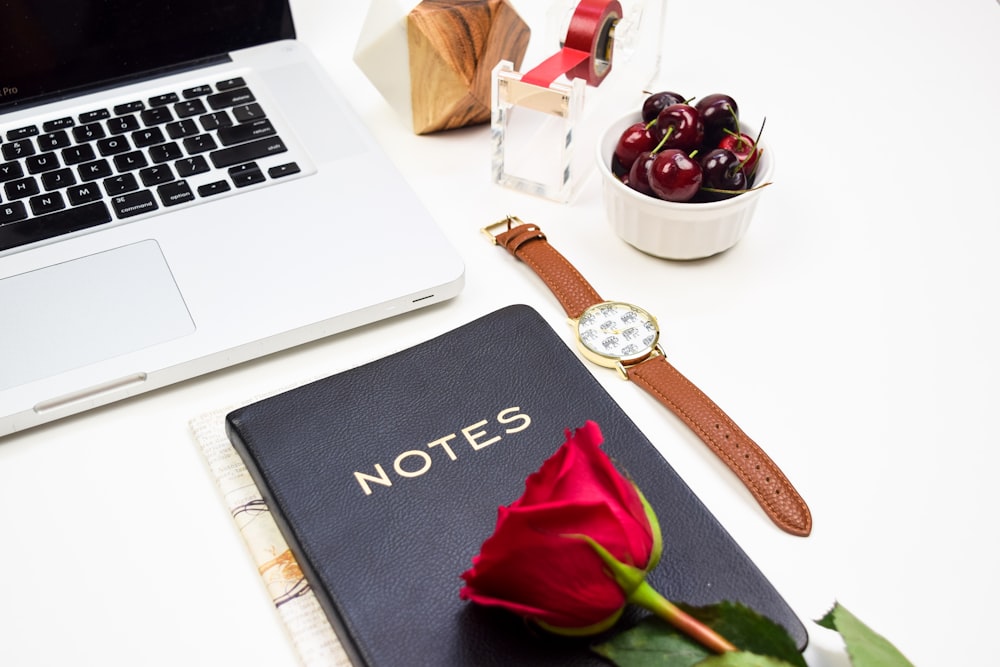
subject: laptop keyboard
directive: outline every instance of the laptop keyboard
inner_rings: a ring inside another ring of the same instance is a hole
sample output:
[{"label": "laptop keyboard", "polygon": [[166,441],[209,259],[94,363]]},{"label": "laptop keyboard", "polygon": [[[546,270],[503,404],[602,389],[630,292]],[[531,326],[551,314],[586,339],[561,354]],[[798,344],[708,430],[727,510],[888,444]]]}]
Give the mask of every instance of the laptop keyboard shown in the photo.
[{"label": "laptop keyboard", "polygon": [[0,251],[182,205],[195,203],[300,173],[297,162],[283,160],[288,149],[243,78],[234,78],[211,85],[200,85],[165,94],[7,130],[0,138]]}]

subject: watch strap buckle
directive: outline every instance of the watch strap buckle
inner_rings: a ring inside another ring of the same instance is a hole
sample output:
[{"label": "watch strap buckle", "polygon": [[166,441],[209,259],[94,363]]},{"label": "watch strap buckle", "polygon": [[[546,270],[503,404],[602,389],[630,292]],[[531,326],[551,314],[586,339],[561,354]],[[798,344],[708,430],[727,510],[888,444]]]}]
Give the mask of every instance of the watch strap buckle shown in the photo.
[{"label": "watch strap buckle", "polygon": [[482,228],[481,232],[495,245],[500,245],[516,256],[517,251],[524,243],[535,240],[544,240],[546,236],[537,225],[527,223],[515,216],[508,216],[503,219]]},{"label": "watch strap buckle", "polygon": [[515,224],[524,224],[521,219],[515,216],[507,216],[504,218],[479,229],[493,245],[499,245],[498,236],[504,232],[512,229]]}]

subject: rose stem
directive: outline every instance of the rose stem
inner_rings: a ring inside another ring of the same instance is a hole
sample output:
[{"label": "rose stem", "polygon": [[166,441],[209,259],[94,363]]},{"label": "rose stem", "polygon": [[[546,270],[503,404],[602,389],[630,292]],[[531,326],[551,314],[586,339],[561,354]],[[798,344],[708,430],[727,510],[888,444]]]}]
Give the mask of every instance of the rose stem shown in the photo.
[{"label": "rose stem", "polygon": [[691,616],[666,599],[644,580],[633,592],[629,597],[629,601],[654,613],[660,618],[709,649],[717,653],[721,653],[738,650],[733,644],[704,624]]}]

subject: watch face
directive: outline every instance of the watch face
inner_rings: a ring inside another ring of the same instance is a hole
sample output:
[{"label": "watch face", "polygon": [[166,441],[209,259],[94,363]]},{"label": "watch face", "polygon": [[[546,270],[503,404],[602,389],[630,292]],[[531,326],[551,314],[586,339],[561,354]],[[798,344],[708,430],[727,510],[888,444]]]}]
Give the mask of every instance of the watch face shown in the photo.
[{"label": "watch face", "polygon": [[579,341],[586,356],[597,363],[612,366],[621,361],[625,362],[641,360],[650,354],[658,343],[659,329],[655,318],[642,308],[622,302],[603,302],[590,307],[581,316],[578,321],[577,330]]}]

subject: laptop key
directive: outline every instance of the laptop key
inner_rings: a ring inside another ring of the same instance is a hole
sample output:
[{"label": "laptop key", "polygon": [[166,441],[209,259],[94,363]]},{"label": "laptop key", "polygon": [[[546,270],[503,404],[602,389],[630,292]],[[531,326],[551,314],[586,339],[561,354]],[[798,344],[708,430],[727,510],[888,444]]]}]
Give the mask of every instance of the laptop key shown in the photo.
[{"label": "laptop key", "polygon": [[76,179],[71,169],[67,168],[64,168],[44,173],[41,177],[43,188],[47,191],[58,190],[76,184]]},{"label": "laptop key", "polygon": [[49,171],[60,168],[62,165],[56,156],[53,152],[48,152],[29,157],[25,160],[25,164],[30,174],[36,174]]},{"label": "laptop key", "polygon": [[214,138],[208,134],[201,134],[193,137],[189,137],[183,140],[183,145],[188,154],[194,154],[206,152],[217,148],[217,144]]},{"label": "laptop key", "polygon": [[77,168],[80,179],[84,181],[89,181],[109,176],[113,173],[110,164],[103,158],[79,165]]},{"label": "laptop key", "polygon": [[148,162],[144,154],[139,151],[134,151],[122,154],[114,156],[114,164],[117,171],[124,172],[148,166]]},{"label": "laptop key", "polygon": [[203,156],[198,155],[178,160],[174,164],[176,170],[179,176],[186,177],[206,172],[211,169],[206,160]]},{"label": "laptop key", "polygon": [[40,191],[38,183],[34,177],[26,177],[24,178],[9,182],[4,185],[4,191],[8,200],[13,200],[32,196],[38,194]]},{"label": "laptop key", "polygon": [[57,131],[46,133],[39,136],[36,140],[39,150],[52,150],[64,148],[71,145],[71,141],[68,134],[65,130],[57,130]]},{"label": "laptop key", "polygon": [[241,105],[233,108],[232,112],[237,121],[238,122],[242,123],[264,117],[265,115],[260,105],[256,103],[250,103],[252,104]]},{"label": "laptop key", "polygon": [[214,112],[200,117],[199,120],[205,131],[211,131],[223,127],[231,126],[233,121],[225,110]]},{"label": "laptop key", "polygon": [[229,146],[258,138],[274,135],[276,132],[270,121],[265,118],[224,128],[220,128],[217,133],[217,137],[223,146]]},{"label": "laptop key", "polygon": [[180,180],[160,185],[157,189],[157,193],[161,201],[165,207],[173,206],[195,200],[194,195],[186,181]]},{"label": "laptop key", "polygon": [[11,223],[19,221],[27,218],[27,210],[23,202],[19,201],[13,201],[5,204],[0,204],[0,237],[2,237],[2,226]]},{"label": "laptop key", "polygon": [[24,174],[23,169],[20,162],[14,161],[4,163],[0,163],[0,183],[6,182],[23,176]]},{"label": "laptop key", "polygon": [[149,98],[148,103],[149,101],[150,106],[155,107],[169,104],[177,102],[180,99],[176,93],[168,93]]},{"label": "laptop key", "polygon": [[133,143],[136,148],[142,148],[162,143],[166,140],[162,130],[158,127],[153,127],[133,132],[131,136]]},{"label": "laptop key", "polygon": [[34,125],[30,125],[10,130],[5,134],[8,141],[16,141],[40,134],[39,133],[38,127]]},{"label": "laptop key", "polygon": [[99,187],[93,183],[86,183],[67,188],[66,193],[68,199],[71,205],[76,206],[103,199],[103,195]]},{"label": "laptop key", "polygon": [[35,154],[35,149],[30,139],[20,139],[4,144],[0,147],[0,151],[6,160],[14,160],[26,157]]},{"label": "laptop key", "polygon": [[197,188],[198,195],[202,197],[208,197],[226,192],[232,189],[230,185],[226,180],[221,180],[202,185]]},{"label": "laptop key", "polygon": [[[89,228],[112,221],[106,204],[101,200],[81,206],[67,208],[34,218],[0,226],[0,250],[5,250],[56,236]],[[13,203],[0,207],[0,217],[4,208],[13,207]]]},{"label": "laptop key", "polygon": [[44,122],[42,128],[43,132],[50,132],[61,129],[73,127],[75,123],[72,117],[64,117]]},{"label": "laptop key", "polygon": [[154,126],[175,120],[173,115],[168,107],[160,106],[140,112],[140,117],[143,123],[147,126]]},{"label": "laptop key", "polygon": [[140,128],[140,123],[134,115],[126,115],[113,118],[107,121],[107,125],[108,131],[112,134],[121,134],[134,131]]},{"label": "laptop key", "polygon": [[65,202],[62,196],[59,192],[53,192],[33,197],[28,201],[34,215],[39,216],[66,208]]},{"label": "laptop key", "polygon": [[76,127],[72,130],[74,137],[79,144],[104,138],[106,134],[102,124],[96,123],[90,123]]},{"label": "laptop key", "polygon": [[123,219],[158,209],[159,207],[152,192],[148,190],[140,190],[112,198],[112,204],[116,215],[119,219]]},{"label": "laptop key", "polygon": [[245,80],[241,77],[237,77],[217,82],[216,87],[219,91],[225,91],[237,88],[241,88],[246,86]]},{"label": "laptop key", "polygon": [[78,119],[81,124],[93,123],[97,121],[106,119],[110,117],[110,112],[106,109],[99,109],[79,114]]},{"label": "laptop key", "polygon": [[128,173],[106,178],[103,182],[105,190],[112,197],[139,189],[138,181],[132,173]]},{"label": "laptop key", "polygon": [[210,159],[217,168],[222,168],[262,158],[287,151],[287,148],[279,137],[269,137],[211,152]]},{"label": "laptop key", "polygon": [[202,101],[198,98],[191,100],[185,100],[174,105],[174,112],[178,118],[188,118],[192,116],[200,115],[206,113],[207,109]]},{"label": "laptop key", "polygon": [[206,100],[211,108],[217,110],[244,104],[247,104],[256,100],[252,92],[247,88],[226,89],[228,90],[207,96]]},{"label": "laptop key", "polygon": [[179,139],[198,134],[200,131],[196,123],[190,119],[185,119],[166,124],[167,135],[172,139]]},{"label": "laptop key", "polygon": [[174,173],[168,165],[155,165],[139,171],[139,176],[143,184],[148,187],[165,183],[174,180]]},{"label": "laptop key", "polygon": [[104,156],[114,155],[128,151],[132,148],[125,136],[116,136],[98,140],[97,145],[99,152]]},{"label": "laptop key", "polygon": [[203,96],[212,93],[212,88],[208,85],[201,85],[183,90],[182,94],[185,99],[189,99]]},{"label": "laptop key", "polygon": [[113,108],[115,115],[121,115],[137,113],[145,108],[143,101],[134,101],[128,103],[116,105]]},{"label": "laptop key", "polygon": [[245,187],[265,181],[265,176],[256,163],[250,163],[232,167],[228,171],[229,175],[234,185],[238,188]]},{"label": "laptop key", "polygon": [[275,179],[299,173],[301,170],[299,166],[296,162],[291,162],[275,166],[268,169],[268,175],[273,179]]},{"label": "laptop key", "polygon": [[91,144],[80,144],[82,145],[73,146],[63,149],[61,155],[63,162],[68,165],[73,165],[93,160],[97,157]]},{"label": "laptop key", "polygon": [[170,142],[150,147],[148,153],[152,162],[158,164],[172,160],[176,160],[183,157],[183,153],[177,143]]}]

